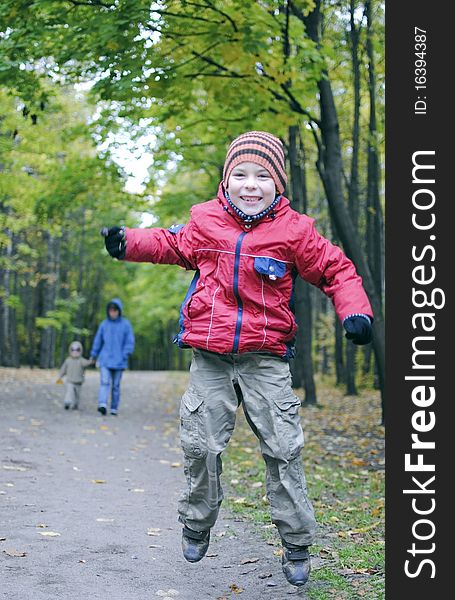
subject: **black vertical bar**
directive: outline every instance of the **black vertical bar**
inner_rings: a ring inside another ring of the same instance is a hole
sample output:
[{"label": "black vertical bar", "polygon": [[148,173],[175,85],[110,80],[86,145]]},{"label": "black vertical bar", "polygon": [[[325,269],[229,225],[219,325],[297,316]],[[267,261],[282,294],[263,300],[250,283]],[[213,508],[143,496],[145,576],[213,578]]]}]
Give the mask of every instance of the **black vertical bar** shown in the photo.
[{"label": "black vertical bar", "polygon": [[[419,0],[388,1],[386,5],[386,323],[387,349],[386,500],[386,598],[391,599],[411,598],[415,600],[453,597],[455,527],[452,485],[455,432],[455,395],[450,375],[455,369],[452,346],[455,318],[451,293],[455,270],[454,249],[455,233],[453,173],[455,175],[454,148],[454,102],[451,94],[453,75],[453,52],[455,6],[453,2],[432,3]],[[416,168],[413,174],[414,163],[429,168]]]}]

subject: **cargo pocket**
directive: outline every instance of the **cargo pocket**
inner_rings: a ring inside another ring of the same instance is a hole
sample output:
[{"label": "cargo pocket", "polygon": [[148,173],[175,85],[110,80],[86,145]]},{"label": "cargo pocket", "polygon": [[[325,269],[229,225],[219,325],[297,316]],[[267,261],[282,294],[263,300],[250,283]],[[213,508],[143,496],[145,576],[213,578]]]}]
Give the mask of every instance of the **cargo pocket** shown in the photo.
[{"label": "cargo pocket", "polygon": [[277,421],[277,430],[283,455],[286,460],[290,460],[299,454],[304,445],[304,436],[300,420],[299,409],[301,404],[301,400],[293,394],[292,390],[288,390],[272,397]]},{"label": "cargo pocket", "polygon": [[204,421],[204,398],[201,392],[193,386],[190,386],[183,396],[181,401],[180,412],[180,431],[181,443],[185,456],[198,459],[206,457],[207,451],[207,445]]}]

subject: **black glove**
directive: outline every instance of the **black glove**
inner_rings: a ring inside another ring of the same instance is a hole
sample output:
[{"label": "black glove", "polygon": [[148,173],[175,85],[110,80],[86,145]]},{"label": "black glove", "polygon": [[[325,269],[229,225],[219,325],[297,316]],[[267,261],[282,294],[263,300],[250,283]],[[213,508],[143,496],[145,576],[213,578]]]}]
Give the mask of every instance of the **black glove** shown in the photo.
[{"label": "black glove", "polygon": [[107,250],[111,257],[116,258],[121,260],[125,257],[126,249],[125,229],[126,228],[122,227],[115,226],[110,228],[105,227],[101,229],[100,233],[104,236],[105,240],[105,246]]},{"label": "black glove", "polygon": [[345,335],[346,338],[352,340],[355,345],[363,345],[372,341],[372,328],[370,323],[367,318],[360,316],[352,316],[347,318],[343,321],[343,325],[347,333]]}]

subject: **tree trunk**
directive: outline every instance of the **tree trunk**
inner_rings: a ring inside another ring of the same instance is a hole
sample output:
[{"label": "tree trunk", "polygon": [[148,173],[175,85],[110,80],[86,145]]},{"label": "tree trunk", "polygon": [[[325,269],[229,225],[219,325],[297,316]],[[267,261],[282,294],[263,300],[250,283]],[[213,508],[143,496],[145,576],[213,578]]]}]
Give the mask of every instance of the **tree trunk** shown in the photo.
[{"label": "tree trunk", "polygon": [[342,385],[346,383],[346,371],[344,362],[343,357],[343,333],[344,331],[341,323],[339,319],[335,319],[335,363],[336,381],[336,385]]},{"label": "tree trunk", "polygon": [[368,59],[368,86],[370,105],[368,151],[368,164],[367,171],[368,175],[367,190],[368,202],[367,209],[368,237],[368,260],[378,294],[382,301],[384,268],[383,222],[383,215],[380,201],[379,186],[380,178],[377,142],[376,99],[376,82],[374,52],[372,38],[373,34],[372,27],[372,1],[368,0],[364,3],[367,20],[367,40],[366,44]]},{"label": "tree trunk", "polygon": [[[347,256],[353,261],[363,281],[363,285],[370,300],[374,314],[374,331],[373,342],[380,383],[382,399],[384,399],[385,377],[385,332],[381,298],[378,292],[366,258],[362,250],[358,234],[354,226],[344,199],[342,189],[342,166],[338,119],[328,72],[324,72],[318,83],[319,96],[321,112],[320,126],[322,139],[322,152],[317,165],[326,193],[330,211]],[[316,0],[314,9],[305,19],[308,34],[315,43],[319,44],[320,10],[321,0]]]},{"label": "tree trunk", "polygon": [[[10,365],[13,367],[20,368],[20,355],[18,339],[17,322],[17,315],[15,306],[10,307],[9,337]],[[12,293],[15,299],[19,299],[18,292],[18,272],[15,270],[12,276]],[[13,235],[13,256],[16,256],[16,250],[17,236]]]},{"label": "tree trunk", "polygon": [[13,232],[8,227],[4,231],[7,237],[7,241],[4,249],[2,253],[2,262],[3,266],[0,272],[1,277],[0,282],[2,290],[2,294],[0,294],[0,350],[1,364],[5,366],[17,366],[18,354],[16,323],[14,303],[14,291],[13,287],[17,288],[17,278],[15,273],[12,268],[15,249],[15,237]]},{"label": "tree trunk", "polygon": [[[368,256],[368,260],[382,312],[382,299],[384,287],[384,257],[383,228],[384,220],[379,191],[380,181],[380,172],[377,142],[376,99],[376,81],[372,26],[373,0],[365,0],[365,11],[367,19],[367,40],[366,44],[369,67],[369,81],[368,85],[370,104],[368,157],[368,165],[367,170],[368,174],[367,193],[368,198],[367,217],[370,217],[370,225],[371,233],[368,237],[371,241]],[[382,421],[385,422],[385,400],[383,392],[384,382],[384,374],[378,361],[375,347],[376,362],[375,367],[375,375],[376,387],[381,388],[382,406]]]},{"label": "tree trunk", "polygon": [[[60,275],[59,296],[61,300],[68,301],[70,295],[69,270],[69,266],[71,263],[68,248],[68,230],[64,227],[61,240],[61,260]],[[62,364],[67,356],[69,343],[67,327],[65,323],[62,327],[59,338],[59,364]]]},{"label": "tree trunk", "polygon": [[[358,56],[359,36],[359,28],[356,27],[354,16],[357,4],[356,0],[350,0],[350,29],[349,38],[351,49],[351,54],[353,77],[354,99],[354,107],[352,137],[352,149],[351,166],[349,186],[348,201],[349,211],[355,228],[358,232],[359,200],[359,176],[358,171],[360,140],[360,68]],[[346,343],[346,395],[358,395],[356,383],[356,352],[357,346],[350,342]]]},{"label": "tree trunk", "polygon": [[25,278],[26,285],[23,292],[24,314],[24,327],[27,334],[27,350],[26,352],[28,365],[32,368],[35,366],[35,335],[36,331],[35,326],[36,310],[35,312],[36,304],[36,286],[30,284],[32,276],[27,272]]},{"label": "tree trunk", "polygon": [[[297,277],[294,287],[295,299],[295,314],[299,328],[296,335],[296,356],[293,362],[293,382],[295,387],[303,387],[305,392],[305,403],[310,404],[316,404],[317,400],[313,369],[312,354],[312,312],[310,291],[308,283]],[[307,205],[305,166],[303,150],[303,145],[298,126],[290,126],[289,131],[289,157],[291,180],[291,190],[292,196],[291,205],[294,210],[301,213],[306,211]],[[300,144],[296,143],[300,136]]]},{"label": "tree trunk", "polygon": [[[80,221],[79,225],[81,229],[79,243],[77,266],[78,271],[77,292],[82,297],[84,288],[85,266],[85,253],[86,255],[85,244],[85,210],[81,208]],[[84,304],[81,303],[78,308],[75,322],[77,329],[83,329],[84,323]]]},{"label": "tree trunk", "polygon": [[[50,232],[45,232],[43,237],[47,245],[47,256],[45,273],[45,277],[42,290],[43,292],[41,312],[41,316],[46,317],[50,311],[54,310],[55,306],[56,293],[58,278],[58,240],[51,236]],[[56,336],[54,327],[49,326],[42,329],[41,335],[39,364],[40,368],[53,368],[55,365],[55,346]]]}]

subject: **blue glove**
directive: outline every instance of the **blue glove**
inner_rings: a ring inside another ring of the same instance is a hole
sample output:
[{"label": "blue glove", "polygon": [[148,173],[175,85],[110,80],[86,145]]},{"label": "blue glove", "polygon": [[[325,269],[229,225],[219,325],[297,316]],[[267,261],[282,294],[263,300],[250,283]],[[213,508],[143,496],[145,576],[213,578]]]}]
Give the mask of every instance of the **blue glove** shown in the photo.
[{"label": "blue glove", "polygon": [[343,321],[343,325],[346,331],[345,337],[357,345],[362,345],[370,343],[372,339],[372,329],[371,324],[367,318],[363,316],[350,316]]},{"label": "blue glove", "polygon": [[124,258],[126,251],[125,229],[126,228],[122,227],[115,226],[110,228],[105,227],[100,231],[101,235],[105,238],[105,246],[107,250],[111,257],[116,258],[120,260]]}]

